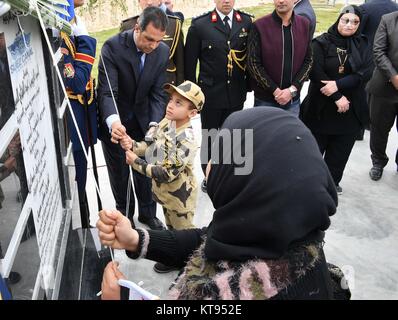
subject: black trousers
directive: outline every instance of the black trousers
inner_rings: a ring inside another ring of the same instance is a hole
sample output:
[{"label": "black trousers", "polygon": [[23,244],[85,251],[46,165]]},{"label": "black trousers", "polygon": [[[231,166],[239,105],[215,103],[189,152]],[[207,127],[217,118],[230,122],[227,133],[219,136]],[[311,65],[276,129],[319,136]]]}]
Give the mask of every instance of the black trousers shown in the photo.
[{"label": "black trousers", "polygon": [[320,150],[328,167],[331,174],[336,185],[337,186],[340,182],[342,178],[344,170],[349,158],[351,152],[356,140],[358,133],[353,134],[341,135],[334,135],[320,134],[314,133],[314,136],[317,141]]},{"label": "black trousers", "polygon": [[243,105],[237,108],[222,109],[208,108],[207,109],[206,104],[200,114],[201,118],[202,132],[201,155],[201,164],[203,173],[205,174],[207,164],[211,157],[211,144],[213,136],[211,137],[207,134],[203,132],[203,130],[218,129],[222,126],[227,117],[236,111],[242,110]]},{"label": "black trousers", "polygon": [[[129,167],[126,163],[125,153],[119,144],[115,144],[107,139],[103,139],[102,144],[103,151],[108,171],[111,187],[116,203],[116,208],[124,214],[126,214],[128,180],[130,179],[129,171]],[[156,203],[152,197],[152,192],[151,179],[148,178],[133,170],[134,189],[138,200],[138,208],[139,216],[144,219],[150,219],[156,217]],[[130,194],[129,211],[128,217],[132,222],[135,209],[135,202],[134,195],[131,188]]]},{"label": "black trousers", "polygon": [[[386,153],[386,149],[389,133],[394,124],[394,122],[397,118],[397,131],[398,129],[398,102],[385,97],[377,97],[371,94],[370,99],[370,115],[371,119],[370,132],[370,141],[371,157],[373,165],[383,168],[387,165],[389,159]],[[398,148],[397,150],[395,162],[398,166]]]}]

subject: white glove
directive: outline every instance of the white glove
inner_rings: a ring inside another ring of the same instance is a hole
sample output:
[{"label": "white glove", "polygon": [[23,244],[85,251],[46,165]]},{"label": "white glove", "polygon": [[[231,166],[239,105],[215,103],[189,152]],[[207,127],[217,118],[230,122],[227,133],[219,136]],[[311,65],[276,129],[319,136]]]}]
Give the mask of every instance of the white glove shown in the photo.
[{"label": "white glove", "polygon": [[11,8],[9,4],[2,1],[0,1],[0,17],[9,11]]},{"label": "white glove", "polygon": [[72,35],[77,36],[88,35],[88,32],[84,23],[79,16],[75,16],[75,21],[72,25]]}]

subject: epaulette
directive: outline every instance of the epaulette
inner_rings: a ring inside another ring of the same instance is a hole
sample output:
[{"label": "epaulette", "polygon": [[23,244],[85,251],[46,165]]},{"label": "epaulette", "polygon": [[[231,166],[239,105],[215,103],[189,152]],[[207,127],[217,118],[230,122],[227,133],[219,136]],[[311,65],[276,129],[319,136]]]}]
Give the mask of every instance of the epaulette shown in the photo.
[{"label": "epaulette", "polygon": [[238,10],[234,10],[240,13],[241,14],[249,16],[252,18],[256,17],[254,15],[239,9],[236,9]]},{"label": "epaulette", "polygon": [[139,15],[135,15],[137,16],[130,17],[123,20],[122,19],[122,23],[135,19],[138,19]]},{"label": "epaulette", "polygon": [[176,16],[170,15],[166,15],[168,19],[172,18],[170,19],[176,19],[181,20]]},{"label": "epaulette", "polygon": [[208,15],[212,13],[214,11],[208,11],[192,18],[192,21],[199,19]]}]

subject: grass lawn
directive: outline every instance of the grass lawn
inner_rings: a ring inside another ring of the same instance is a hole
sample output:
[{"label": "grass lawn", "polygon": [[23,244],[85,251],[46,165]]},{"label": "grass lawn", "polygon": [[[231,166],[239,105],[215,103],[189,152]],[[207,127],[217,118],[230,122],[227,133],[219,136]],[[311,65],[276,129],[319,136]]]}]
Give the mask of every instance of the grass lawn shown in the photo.
[{"label": "grass lawn", "polygon": [[[317,5],[313,5],[317,17],[316,34],[325,32],[336,20],[342,6],[343,5],[339,4],[335,6]],[[97,49],[96,60],[95,64],[93,68],[93,76],[97,79],[98,69],[97,69],[99,58],[99,54],[101,50],[103,43],[109,38],[117,33],[119,28],[118,27],[95,33],[91,33],[91,37],[92,36],[97,39]],[[273,4],[265,4],[265,5],[243,8],[242,10],[252,14],[257,18],[272,12],[274,8]],[[185,35],[187,34],[187,30],[191,23],[191,19],[186,19],[184,23],[183,30]]]}]

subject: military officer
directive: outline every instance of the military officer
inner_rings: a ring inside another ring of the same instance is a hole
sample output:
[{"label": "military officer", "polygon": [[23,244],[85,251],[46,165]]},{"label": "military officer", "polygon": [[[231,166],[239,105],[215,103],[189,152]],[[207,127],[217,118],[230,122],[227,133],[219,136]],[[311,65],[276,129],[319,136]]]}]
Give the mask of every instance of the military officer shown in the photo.
[{"label": "military officer", "polygon": [[[75,16],[71,22],[73,35],[69,36],[63,32],[61,32],[62,43],[61,50],[63,57],[61,64],[61,72],[68,96],[79,130],[87,152],[89,146],[96,143],[97,139],[97,106],[94,97],[94,84],[90,74],[95,60],[96,40],[89,36],[83,21],[77,16]],[[85,189],[87,174],[87,162],[74,124],[70,114],[68,114],[68,127],[72,144],[73,155],[75,164],[80,207],[83,228],[89,227],[89,213]],[[74,9],[84,4],[84,0],[74,0]]]},{"label": "military officer", "polygon": [[[192,23],[188,31],[185,48],[185,79],[198,83],[206,97],[206,102],[201,113],[202,132],[201,160],[203,172],[210,157],[210,140],[205,130],[219,129],[227,117],[235,111],[241,110],[246,99],[247,88],[246,59],[247,36],[252,24],[252,16],[242,11],[233,9],[235,0],[214,0],[216,7],[213,11],[208,12],[192,19]],[[196,68],[198,60],[200,64],[199,78],[196,77]],[[202,190],[205,191],[205,180],[202,184]]]},{"label": "military officer", "polygon": [[[170,55],[167,69],[166,82],[175,85],[181,84],[184,80],[184,48],[182,28],[182,21],[175,15],[171,15],[166,11],[169,23],[163,41],[170,49]],[[138,15],[124,20],[121,22],[120,31],[122,32],[133,28],[137,23]],[[159,6],[162,10],[162,1],[160,0],[151,1],[145,0],[139,0],[139,4],[143,10],[149,6]]]}]

